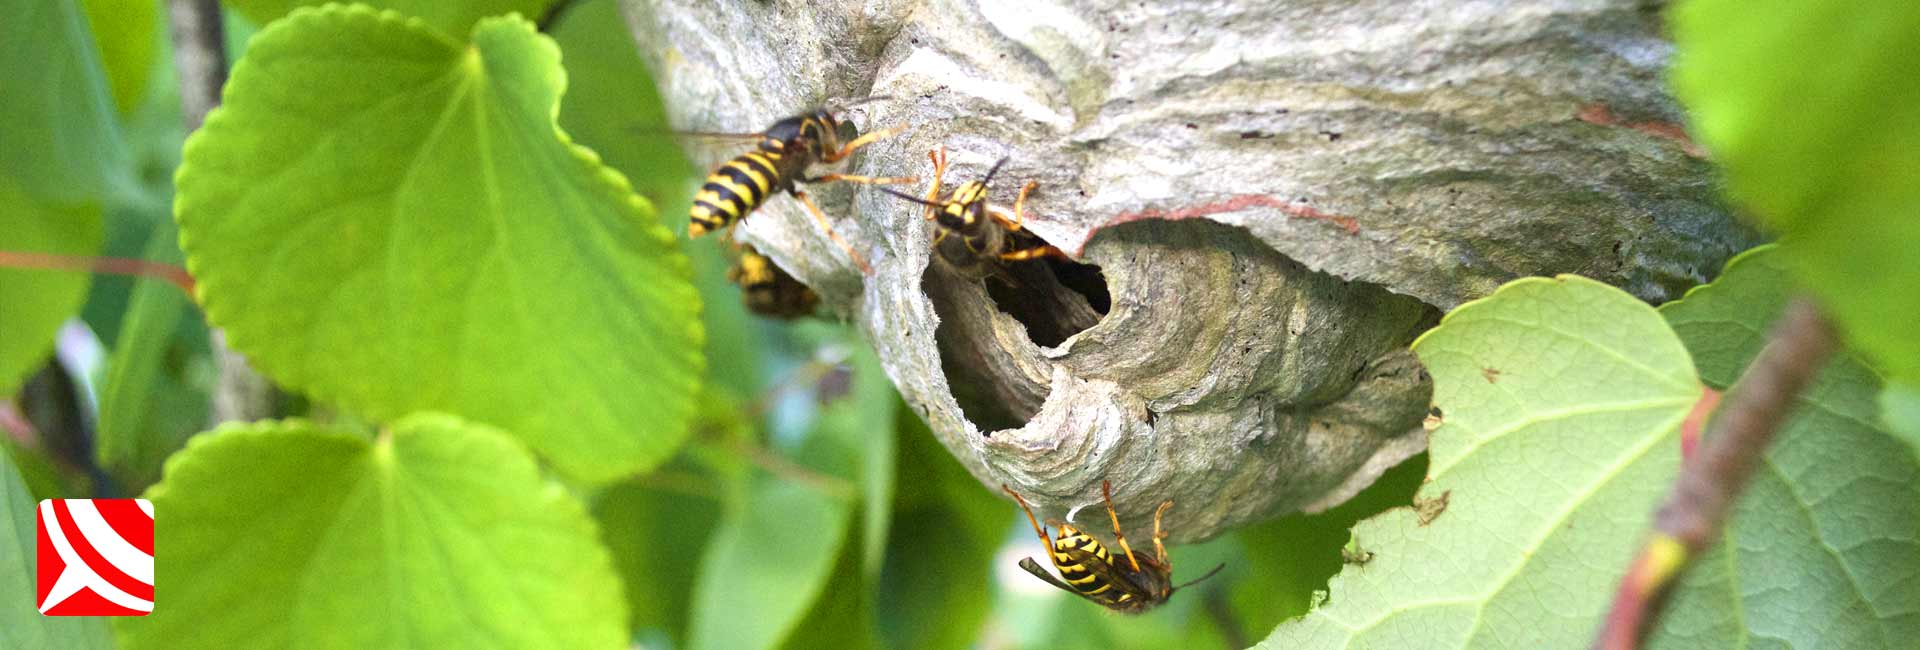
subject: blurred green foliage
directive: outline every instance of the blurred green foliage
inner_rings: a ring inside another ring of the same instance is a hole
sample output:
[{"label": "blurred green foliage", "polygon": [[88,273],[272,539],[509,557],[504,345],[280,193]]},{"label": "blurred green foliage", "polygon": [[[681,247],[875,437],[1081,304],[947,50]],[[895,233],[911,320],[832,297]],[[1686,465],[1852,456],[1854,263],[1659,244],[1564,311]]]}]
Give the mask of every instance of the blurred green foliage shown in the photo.
[{"label": "blurred green foliage", "polygon": [[[1013,505],[969,474],[904,403],[855,332],[831,317],[787,326],[748,316],[724,276],[734,252],[718,241],[675,242],[698,169],[685,158],[615,0],[582,0],[539,34],[525,21],[548,15],[548,0],[380,1],[386,15],[301,0],[231,0],[224,18],[236,72],[223,116],[187,146],[159,3],[136,0],[0,0],[0,203],[0,251],[111,255],[193,266],[202,283],[197,303],[164,282],[0,267],[0,395],[45,364],[54,328],[77,313],[109,351],[91,414],[94,456],[73,459],[12,428],[0,452],[0,593],[0,647],[113,648],[101,624],[24,615],[31,497],[147,492],[163,513],[161,615],[116,626],[121,647],[384,647],[405,635],[428,643],[533,648],[1085,648],[1092,650],[1242,646],[1321,606],[1273,636],[1357,636],[1322,624],[1354,610],[1401,617],[1400,602],[1552,549],[1548,543],[1511,550],[1454,530],[1524,528],[1529,507],[1595,460],[1553,445],[1461,449],[1460,432],[1479,419],[1524,412],[1451,399],[1433,458],[1401,464],[1353,501],[1322,514],[1284,517],[1173,551],[1176,581],[1227,568],[1146,616],[1120,617],[1031,578],[1013,563],[1044,552]],[[1543,401],[1649,388],[1596,356],[1536,384],[1508,374],[1497,387],[1474,364],[1535,341],[1525,323],[1563,322],[1537,364],[1502,363],[1508,373],[1567,361],[1566,339],[1648,342],[1677,335],[1707,385],[1733,384],[1796,276],[1825,298],[1876,365],[1908,378],[1920,355],[1910,320],[1920,143],[1913,77],[1898,68],[1919,31],[1912,8],[1817,2],[1760,11],[1724,0],[1688,0],[1674,14],[1681,55],[1675,81],[1739,199],[1787,239],[1780,249],[1743,256],[1719,283],[1663,310],[1666,323],[1597,290],[1537,301],[1503,316],[1505,329],[1440,364],[1441,395]],[[1679,647],[1820,632],[1856,647],[1913,635],[1906,620],[1861,613],[1913,611],[1920,596],[1894,579],[1914,570],[1913,454],[1886,433],[1920,437],[1914,389],[1881,386],[1870,365],[1843,359],[1805,399],[1711,569],[1688,577],[1654,643]],[[1480,633],[1574,640],[1592,629],[1590,599],[1608,592],[1624,562],[1592,559],[1638,532],[1645,507],[1624,507],[1611,522],[1554,533],[1586,560],[1518,570],[1532,590],[1526,616],[1492,619]],[[214,380],[202,305],[262,370],[323,419],[205,428]],[[1456,500],[1433,527],[1407,507],[1431,476]],[[1464,617],[1410,623],[1399,647],[1456,647],[1442,632]],[[1666,435],[1611,418],[1594,435]],[[1566,502],[1584,512],[1613,502],[1591,496]],[[1467,481],[1455,472],[1475,461],[1489,463]],[[192,245],[179,247],[175,211]]]},{"label": "blurred green foliage", "polygon": [[1920,264],[1914,264],[1915,243],[1920,241],[1920,77],[1911,72],[1915,53],[1920,51],[1920,3],[1815,1],[1768,4],[1763,9],[1739,0],[1688,0],[1674,5],[1670,24],[1679,49],[1672,74],[1675,90],[1691,111],[1692,129],[1725,169],[1730,196],[1782,237],[1782,254],[1842,326],[1850,340],[1896,378],[1920,382],[1920,290]]}]

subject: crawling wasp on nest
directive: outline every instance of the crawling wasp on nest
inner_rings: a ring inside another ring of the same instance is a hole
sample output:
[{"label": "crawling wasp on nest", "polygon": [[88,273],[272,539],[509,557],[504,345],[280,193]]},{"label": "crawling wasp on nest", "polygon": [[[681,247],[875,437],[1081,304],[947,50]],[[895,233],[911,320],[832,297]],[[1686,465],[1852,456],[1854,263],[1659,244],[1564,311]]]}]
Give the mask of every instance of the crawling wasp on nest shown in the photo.
[{"label": "crawling wasp on nest", "polygon": [[1035,518],[1032,509],[1022,496],[1003,484],[1001,488],[1018,502],[1047,550],[1049,558],[1061,575],[1055,578],[1031,558],[1023,558],[1018,566],[1047,583],[1120,613],[1133,614],[1142,613],[1164,603],[1178,590],[1205,580],[1219,572],[1225,565],[1219,565],[1199,578],[1176,586],[1171,581],[1172,565],[1162,541],[1165,535],[1161,527],[1162,514],[1173,504],[1171,500],[1163,502],[1155,511],[1153,543],[1155,556],[1135,555],[1122,532],[1112,501],[1110,484],[1103,480],[1103,498],[1117,542],[1125,555],[1125,563],[1117,562],[1104,545],[1069,523],[1061,523],[1057,537],[1049,537],[1047,529]]},{"label": "crawling wasp on nest", "polygon": [[[779,120],[758,134],[692,133],[687,135],[753,138],[759,141],[757,149],[739,155],[718,166],[706,179],[690,206],[688,236],[695,237],[732,226],[748,216],[777,191],[783,191],[801,201],[830,237],[850,256],[863,273],[871,273],[871,266],[833,230],[827,217],[807,193],[796,185],[844,182],[871,184],[912,183],[917,178],[875,177],[834,173],[813,177],[805,176],[813,164],[832,164],[846,159],[860,148],[901,131],[906,127],[895,127],[867,133],[842,143],[843,126],[850,129],[852,125],[833,116],[836,109],[829,106]],[[837,108],[841,109],[886,98],[873,97]]]},{"label": "crawling wasp on nest", "polygon": [[812,315],[818,303],[818,296],[813,290],[778,266],[774,261],[750,245],[742,246],[739,258],[727,274],[727,279],[741,289],[743,303],[749,311],[771,318],[792,319]]},{"label": "crawling wasp on nest", "polygon": [[1029,181],[1020,191],[1011,212],[988,203],[987,185],[1008,160],[1001,157],[982,179],[963,183],[943,198],[940,192],[947,164],[946,147],[942,147],[927,154],[934,165],[933,179],[924,198],[910,195],[887,188],[880,188],[893,196],[925,206],[925,218],[936,223],[935,251],[944,261],[964,275],[977,278],[992,274],[1001,262],[1023,261],[1049,257],[1065,260],[1069,259],[1063,251],[1045,242],[1024,228],[1024,208],[1027,197],[1038,185]]}]

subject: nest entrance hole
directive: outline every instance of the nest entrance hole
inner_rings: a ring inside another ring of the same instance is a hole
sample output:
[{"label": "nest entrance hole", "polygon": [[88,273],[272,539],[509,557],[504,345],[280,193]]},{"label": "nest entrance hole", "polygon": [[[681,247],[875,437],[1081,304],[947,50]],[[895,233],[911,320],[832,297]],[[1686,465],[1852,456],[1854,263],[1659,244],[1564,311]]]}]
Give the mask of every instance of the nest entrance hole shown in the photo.
[{"label": "nest entrance hole", "polygon": [[937,256],[928,266],[922,281],[941,321],[935,336],[948,386],[966,418],[987,436],[995,431],[1022,427],[1037,412],[1051,387],[1030,381],[1019,369],[1019,363],[995,344],[994,324],[996,313],[1020,324],[1033,345],[1052,348],[1101,321],[1112,304],[1107,281],[1098,266],[1053,258],[1002,264],[986,274],[970,273],[951,267]]},{"label": "nest entrance hole", "polygon": [[1030,340],[1041,347],[1055,347],[1074,335],[1091,327],[1104,317],[1111,305],[1111,299],[1105,279],[1098,266],[1071,261],[1048,258],[1042,263],[1018,264],[1004,274],[985,279],[988,294],[997,309],[1019,321],[1026,329]]}]

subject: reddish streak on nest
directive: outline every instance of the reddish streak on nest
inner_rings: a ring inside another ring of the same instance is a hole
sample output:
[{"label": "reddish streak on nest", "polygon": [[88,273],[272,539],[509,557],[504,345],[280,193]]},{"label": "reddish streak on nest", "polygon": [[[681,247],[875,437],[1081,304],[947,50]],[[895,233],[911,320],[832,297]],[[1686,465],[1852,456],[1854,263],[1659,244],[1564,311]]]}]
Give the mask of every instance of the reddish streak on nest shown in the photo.
[{"label": "reddish streak on nest", "polygon": [[[1125,212],[1109,220],[1101,228],[1106,228],[1130,222],[1149,219],[1179,220],[1237,211],[1256,206],[1274,208],[1291,217],[1312,219],[1332,223],[1342,228],[1350,235],[1357,235],[1359,231],[1358,221],[1352,218],[1324,212],[1304,203],[1284,201],[1269,195],[1245,194],[1223,200],[1169,210],[1149,208],[1135,212]],[[1075,253],[1076,258],[1092,236],[1090,232],[1087,240],[1083,240]]]},{"label": "reddish streak on nest", "polygon": [[1683,461],[1691,459],[1702,435],[1708,417],[1717,406],[1723,393],[1703,386],[1701,395],[1683,421],[1680,436]]},{"label": "reddish streak on nest", "polygon": [[1684,152],[1691,157],[1704,159],[1709,156],[1705,149],[1690,139],[1682,126],[1673,123],[1656,121],[1624,122],[1603,104],[1590,104],[1580,108],[1576,115],[1577,119],[1591,124],[1626,128],[1678,143]]}]

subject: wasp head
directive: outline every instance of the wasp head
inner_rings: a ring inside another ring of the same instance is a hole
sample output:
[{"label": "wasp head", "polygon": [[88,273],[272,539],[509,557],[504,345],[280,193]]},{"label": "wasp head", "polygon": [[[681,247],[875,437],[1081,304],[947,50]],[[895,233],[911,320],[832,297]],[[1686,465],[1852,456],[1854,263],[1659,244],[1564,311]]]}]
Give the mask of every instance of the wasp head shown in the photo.
[{"label": "wasp head", "polygon": [[985,182],[973,181],[964,184],[954,190],[943,204],[936,217],[940,225],[948,229],[968,233],[974,233],[986,219],[987,198]]}]

